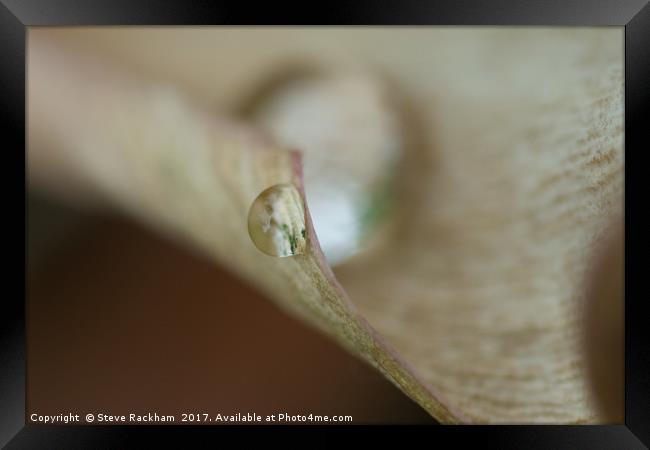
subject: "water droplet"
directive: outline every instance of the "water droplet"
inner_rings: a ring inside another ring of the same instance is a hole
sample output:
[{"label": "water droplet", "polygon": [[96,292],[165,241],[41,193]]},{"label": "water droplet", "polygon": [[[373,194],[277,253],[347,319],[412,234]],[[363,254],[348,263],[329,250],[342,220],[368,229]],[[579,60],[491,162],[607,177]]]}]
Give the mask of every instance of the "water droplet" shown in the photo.
[{"label": "water droplet", "polygon": [[394,196],[397,164],[403,151],[402,117],[393,88],[371,73],[359,72],[345,72],[337,74],[289,77],[285,82],[274,86],[259,98],[252,111],[253,119],[275,139],[280,146],[298,149],[302,152],[305,193],[314,227],[321,248],[330,265],[338,264],[373,244],[373,236],[388,224],[394,210]]},{"label": "water droplet", "polygon": [[257,248],[264,253],[271,256],[283,257],[301,254],[305,251],[307,243],[306,236],[304,211],[302,198],[296,188],[290,184],[280,184],[269,187],[259,194],[250,207],[248,218],[248,229],[250,237]]}]

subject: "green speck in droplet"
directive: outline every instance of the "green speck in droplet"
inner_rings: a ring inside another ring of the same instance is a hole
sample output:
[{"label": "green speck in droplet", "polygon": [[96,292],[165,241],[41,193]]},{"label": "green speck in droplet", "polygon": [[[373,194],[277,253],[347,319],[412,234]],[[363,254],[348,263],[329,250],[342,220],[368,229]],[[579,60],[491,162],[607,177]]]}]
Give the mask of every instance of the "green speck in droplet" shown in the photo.
[{"label": "green speck in droplet", "polygon": [[293,234],[291,233],[287,224],[282,224],[281,227],[284,232],[286,239],[289,241],[290,245],[290,250],[292,255],[296,253],[295,252],[297,245],[297,237]]}]

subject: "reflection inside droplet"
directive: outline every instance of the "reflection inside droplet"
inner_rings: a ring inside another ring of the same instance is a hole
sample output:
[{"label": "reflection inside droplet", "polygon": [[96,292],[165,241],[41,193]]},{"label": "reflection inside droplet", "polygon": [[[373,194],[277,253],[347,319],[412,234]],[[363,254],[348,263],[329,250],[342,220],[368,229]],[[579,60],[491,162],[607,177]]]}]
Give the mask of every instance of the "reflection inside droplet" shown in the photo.
[{"label": "reflection inside droplet", "polygon": [[265,254],[278,257],[283,257],[301,254],[305,251],[307,242],[306,237],[304,210],[301,196],[295,187],[290,184],[277,184],[263,191],[253,202],[249,210],[248,221],[248,229],[250,237],[257,248]]}]

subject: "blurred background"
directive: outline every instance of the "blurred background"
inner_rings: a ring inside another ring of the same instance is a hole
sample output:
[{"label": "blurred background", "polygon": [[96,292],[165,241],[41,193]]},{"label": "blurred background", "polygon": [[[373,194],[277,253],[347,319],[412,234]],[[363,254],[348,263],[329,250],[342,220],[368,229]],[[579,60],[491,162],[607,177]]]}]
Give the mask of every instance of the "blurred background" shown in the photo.
[{"label": "blurred background", "polygon": [[435,423],[432,418],[376,371],[317,332],[278,310],[275,304],[213,262],[192,253],[120,215],[95,214],[72,208],[45,194],[30,192],[28,204],[27,392],[28,411],[51,415],[91,411],[115,414],[156,412],[175,415],[179,421],[181,413],[222,413],[353,415],[354,423]]}]

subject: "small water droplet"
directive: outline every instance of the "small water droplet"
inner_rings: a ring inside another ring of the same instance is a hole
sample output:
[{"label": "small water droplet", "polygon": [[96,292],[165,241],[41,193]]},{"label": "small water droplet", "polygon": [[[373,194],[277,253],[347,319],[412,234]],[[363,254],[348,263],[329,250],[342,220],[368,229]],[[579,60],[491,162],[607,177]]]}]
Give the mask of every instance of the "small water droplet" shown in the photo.
[{"label": "small water droplet", "polygon": [[252,241],[259,250],[270,256],[283,257],[301,254],[305,251],[307,243],[306,238],[304,209],[302,198],[296,188],[290,184],[279,184],[270,187],[260,193],[250,206],[248,218],[248,230]]}]

